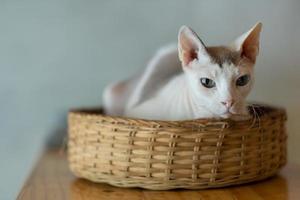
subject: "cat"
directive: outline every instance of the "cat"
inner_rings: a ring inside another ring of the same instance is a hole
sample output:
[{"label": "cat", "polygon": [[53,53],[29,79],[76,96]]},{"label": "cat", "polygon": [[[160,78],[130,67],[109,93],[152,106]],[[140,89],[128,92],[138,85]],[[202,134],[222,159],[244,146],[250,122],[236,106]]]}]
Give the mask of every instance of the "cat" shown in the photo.
[{"label": "cat", "polygon": [[248,119],[249,115],[247,107],[246,99],[252,88],[254,81],[254,68],[259,51],[259,44],[260,34],[262,27],[262,23],[257,23],[248,31],[240,36],[232,44],[225,46],[215,46],[207,47],[195,32],[190,28],[186,26],[182,26],[179,31],[177,48],[173,46],[169,46],[162,49],[158,52],[150,62],[144,71],[129,79],[124,81],[116,82],[106,87],[103,97],[104,105],[107,114],[137,118],[156,120],[185,120],[203,118],[230,118],[236,120]]}]

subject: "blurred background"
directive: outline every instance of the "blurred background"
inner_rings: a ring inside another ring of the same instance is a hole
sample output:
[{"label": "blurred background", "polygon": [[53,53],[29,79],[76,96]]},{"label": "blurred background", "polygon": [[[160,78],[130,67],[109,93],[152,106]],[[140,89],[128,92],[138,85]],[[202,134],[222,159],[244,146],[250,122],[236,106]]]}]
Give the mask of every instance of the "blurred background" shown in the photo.
[{"label": "blurred background", "polygon": [[128,77],[139,69],[143,68],[156,49],[163,45],[176,42],[179,27],[185,24],[193,28],[207,45],[226,44],[250,28],[259,20],[264,24],[261,39],[261,50],[256,69],[256,84],[250,99],[286,107],[288,112],[289,161],[300,163],[299,150],[300,152],[300,104],[300,67],[299,63],[300,41],[300,1],[295,0],[243,1],[230,0],[222,1],[213,0],[207,1],[185,1],[179,0],[149,1],[121,0],[117,1],[39,0],[13,1],[0,0],[0,178],[0,199],[11,199],[15,197],[45,145],[52,145],[62,146],[62,139],[66,131],[66,119],[69,108],[101,105],[103,87],[110,82]]}]

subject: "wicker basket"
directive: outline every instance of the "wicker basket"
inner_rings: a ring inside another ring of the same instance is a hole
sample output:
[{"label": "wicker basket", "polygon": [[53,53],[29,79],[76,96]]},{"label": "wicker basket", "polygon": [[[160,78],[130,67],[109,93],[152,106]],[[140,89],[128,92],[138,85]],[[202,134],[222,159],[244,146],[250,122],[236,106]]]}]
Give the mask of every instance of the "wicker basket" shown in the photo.
[{"label": "wicker basket", "polygon": [[285,128],[286,114],[284,109],[269,106],[253,105],[252,119],[240,121],[205,119],[184,121],[157,121],[112,117],[101,114],[101,110],[74,110],[69,113],[69,127],[68,158],[71,171],[77,176],[96,182],[102,182],[121,187],[137,187],[160,190],[179,188],[197,189],[227,186],[260,180],[264,179],[273,175],[286,163],[286,132]]}]

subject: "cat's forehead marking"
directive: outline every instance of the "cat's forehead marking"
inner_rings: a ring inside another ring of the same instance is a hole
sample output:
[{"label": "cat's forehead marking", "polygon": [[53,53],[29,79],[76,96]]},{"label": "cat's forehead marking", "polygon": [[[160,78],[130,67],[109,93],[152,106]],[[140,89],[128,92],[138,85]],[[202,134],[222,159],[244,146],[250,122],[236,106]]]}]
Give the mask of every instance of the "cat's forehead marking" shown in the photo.
[{"label": "cat's forehead marking", "polygon": [[211,58],[213,62],[217,64],[222,68],[224,63],[238,65],[238,64],[240,60],[240,54],[236,51],[234,51],[226,47],[222,46],[218,46],[214,47],[207,47],[207,51]]}]

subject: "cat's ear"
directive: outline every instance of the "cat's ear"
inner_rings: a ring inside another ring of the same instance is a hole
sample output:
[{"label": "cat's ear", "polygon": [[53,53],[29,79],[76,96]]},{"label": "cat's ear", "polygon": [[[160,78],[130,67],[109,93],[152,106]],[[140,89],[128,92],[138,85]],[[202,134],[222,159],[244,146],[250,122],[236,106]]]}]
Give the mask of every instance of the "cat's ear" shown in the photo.
[{"label": "cat's ear", "polygon": [[179,31],[178,38],[178,50],[179,58],[182,63],[183,68],[184,67],[188,67],[190,62],[196,59],[204,59],[209,57],[204,44],[196,33],[190,28],[186,26],[182,26]]},{"label": "cat's ear", "polygon": [[259,51],[259,46],[260,34],[262,27],[262,23],[258,23],[255,25],[248,31],[236,39],[231,45],[231,47],[235,50],[240,52],[242,57],[249,59],[251,62],[255,63],[257,55],[258,55]]}]

